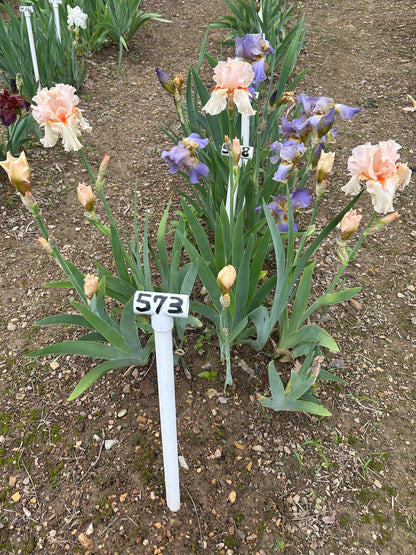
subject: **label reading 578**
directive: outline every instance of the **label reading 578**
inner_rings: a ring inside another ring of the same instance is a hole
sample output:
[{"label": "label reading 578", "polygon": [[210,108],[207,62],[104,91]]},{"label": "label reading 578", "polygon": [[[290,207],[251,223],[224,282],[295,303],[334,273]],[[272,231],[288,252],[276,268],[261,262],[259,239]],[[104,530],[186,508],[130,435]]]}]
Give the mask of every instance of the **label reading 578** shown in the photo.
[{"label": "label reading 578", "polygon": [[142,314],[156,315],[163,314],[173,317],[187,317],[189,310],[189,296],[187,295],[165,293],[136,291],[133,305],[135,313]]}]

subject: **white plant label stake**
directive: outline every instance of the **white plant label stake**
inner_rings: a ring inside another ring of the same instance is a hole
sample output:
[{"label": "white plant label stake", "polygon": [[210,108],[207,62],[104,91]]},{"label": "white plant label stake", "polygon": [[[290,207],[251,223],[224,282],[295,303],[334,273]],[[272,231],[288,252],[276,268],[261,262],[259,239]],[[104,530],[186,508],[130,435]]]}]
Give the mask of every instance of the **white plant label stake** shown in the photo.
[{"label": "white plant label stake", "polygon": [[[241,161],[248,162],[246,161],[253,158],[254,148],[250,146],[241,146],[241,156],[239,164],[241,165]],[[246,126],[242,134],[242,141],[243,145],[249,144],[249,116],[242,115],[242,118],[247,118],[247,122],[243,124]],[[230,216],[231,208],[231,177],[229,174],[226,203],[226,209],[228,216]],[[226,143],[223,143],[221,150],[221,154],[224,156],[230,156]],[[233,210],[235,210],[236,201],[237,197],[237,190],[235,190],[233,198]],[[242,126],[244,121],[242,120]]]},{"label": "white plant label stake", "polygon": [[20,6],[19,9],[20,12],[24,13],[26,21],[29,42],[30,48],[35,79],[39,83],[40,79],[35,47],[33,35],[33,30],[32,28],[30,15],[34,10],[33,6]]},{"label": "white plant label stake", "polygon": [[157,370],[159,400],[163,456],[167,505],[171,511],[178,512],[180,505],[179,470],[177,440],[176,413],[174,378],[172,332],[173,318],[187,318],[189,310],[189,296],[185,295],[153,292],[136,291],[133,305],[135,314],[151,314],[151,323],[154,330]]},{"label": "white plant label stake", "polygon": [[59,12],[59,6],[62,2],[62,0],[49,0],[49,3],[52,4],[53,9],[54,13],[54,19],[57,37],[60,43],[61,41],[60,25]]}]

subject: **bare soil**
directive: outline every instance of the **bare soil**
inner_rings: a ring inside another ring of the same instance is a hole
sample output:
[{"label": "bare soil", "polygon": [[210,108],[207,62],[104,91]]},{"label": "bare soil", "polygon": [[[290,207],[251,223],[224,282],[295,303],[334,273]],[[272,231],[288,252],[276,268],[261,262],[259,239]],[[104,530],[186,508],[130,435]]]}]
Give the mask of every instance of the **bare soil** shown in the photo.
[{"label": "bare soil", "polygon": [[[267,366],[273,347],[258,355],[244,347],[233,351],[235,385],[222,395],[224,373],[216,344],[205,330],[187,333],[183,363],[176,368],[177,419],[180,451],[189,468],[181,468],[181,510],[173,515],[166,506],[164,485],[155,364],[109,373],[76,402],[66,401],[74,386],[91,366],[91,361],[77,357],[29,360],[23,354],[57,340],[75,338],[75,331],[67,328],[39,328],[34,324],[43,317],[67,310],[75,292],[44,288],[44,283],[63,278],[58,266],[37,245],[37,228],[2,174],[0,178],[0,466],[0,553],[190,554],[197,553],[242,554],[412,554],[416,552],[415,367],[415,246],[416,228],[414,180],[394,203],[402,217],[380,234],[370,236],[346,276],[348,286],[362,285],[362,291],[352,302],[331,310],[324,326],[339,343],[340,353],[327,353],[325,364],[347,381],[347,385],[321,385],[319,395],[333,416],[322,420],[303,413],[273,413],[262,409],[255,396],[267,392]],[[141,217],[149,209],[153,233],[171,196],[175,207],[179,199],[174,187],[184,185],[180,177],[169,175],[160,153],[171,146],[159,126],[166,123],[178,129],[173,105],[156,80],[155,67],[185,75],[190,63],[196,63],[206,26],[228,10],[223,0],[192,1],[144,0],[143,9],[163,14],[172,24],[152,23],[134,37],[116,78],[117,48],[107,48],[89,58],[87,79],[79,94],[83,111],[94,130],[82,138],[90,165],[96,170],[104,154],[111,155],[106,194],[116,217],[131,230],[134,182],[138,182]],[[365,108],[352,121],[340,123],[336,149],[336,166],[321,218],[322,223],[346,202],[340,188],[347,180],[346,161],[353,146],[393,138],[402,145],[401,158],[416,170],[415,113],[402,110],[416,93],[414,86],[416,13],[411,0],[305,0],[300,7],[308,23],[307,46],[296,69],[311,68],[295,92],[330,96],[342,103]],[[77,153],[65,154],[60,146],[48,150],[36,145],[27,152],[32,171],[33,190],[48,226],[65,254],[85,273],[93,270],[92,260],[109,261],[110,245],[88,224],[76,199],[76,185],[87,178]],[[319,262],[317,289],[330,279],[336,266],[335,248],[328,243]],[[210,31],[207,50],[218,57],[221,32]],[[218,381],[211,383],[196,376],[204,366],[218,371]],[[367,198],[361,205],[364,220],[372,210]],[[110,450],[103,448],[107,439],[118,440]],[[291,367],[280,365],[283,377]]]}]

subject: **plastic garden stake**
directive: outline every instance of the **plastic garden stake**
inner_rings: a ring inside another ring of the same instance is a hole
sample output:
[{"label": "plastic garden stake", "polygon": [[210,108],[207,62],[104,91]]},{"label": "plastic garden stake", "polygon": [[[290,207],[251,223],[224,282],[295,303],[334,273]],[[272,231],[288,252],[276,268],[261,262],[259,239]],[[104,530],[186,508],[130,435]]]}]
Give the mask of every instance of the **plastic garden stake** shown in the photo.
[{"label": "plastic garden stake", "polygon": [[[254,148],[249,146],[250,144],[250,116],[243,114],[241,116],[241,155],[239,165],[246,162],[253,157]],[[233,205],[233,212],[234,214],[236,203],[238,189],[235,189],[233,196],[231,200],[231,175],[229,175],[226,203],[226,210],[229,217],[231,212],[231,201],[232,199]],[[225,156],[229,156],[229,152],[225,143],[222,146],[221,154]]]},{"label": "plastic garden stake", "polygon": [[134,313],[151,315],[151,323],[154,330],[160,414],[163,456],[167,506],[174,512],[178,511],[180,507],[179,468],[178,460],[176,414],[172,336],[173,318],[179,317],[184,318],[188,316],[189,308],[189,296],[152,292],[136,291],[134,299]]},{"label": "plastic garden stake", "polygon": [[52,4],[53,9],[54,13],[54,19],[57,37],[60,43],[61,41],[60,25],[59,14],[59,4],[61,4],[63,0],[49,0],[49,3]]},{"label": "plastic garden stake", "polygon": [[33,6],[20,6],[19,9],[20,12],[24,13],[26,21],[29,42],[31,54],[33,68],[34,72],[35,80],[40,85],[39,80],[40,82],[39,72],[34,41],[30,15],[34,10]]}]

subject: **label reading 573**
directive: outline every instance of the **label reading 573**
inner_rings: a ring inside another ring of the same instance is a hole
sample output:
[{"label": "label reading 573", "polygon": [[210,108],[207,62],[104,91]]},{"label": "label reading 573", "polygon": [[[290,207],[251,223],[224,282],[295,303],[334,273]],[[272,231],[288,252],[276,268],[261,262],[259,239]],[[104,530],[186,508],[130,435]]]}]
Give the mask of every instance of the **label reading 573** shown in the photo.
[{"label": "label reading 573", "polygon": [[189,296],[187,295],[165,293],[153,292],[136,291],[133,305],[135,313],[142,314],[156,315],[163,314],[173,317],[187,317],[189,310]]}]

